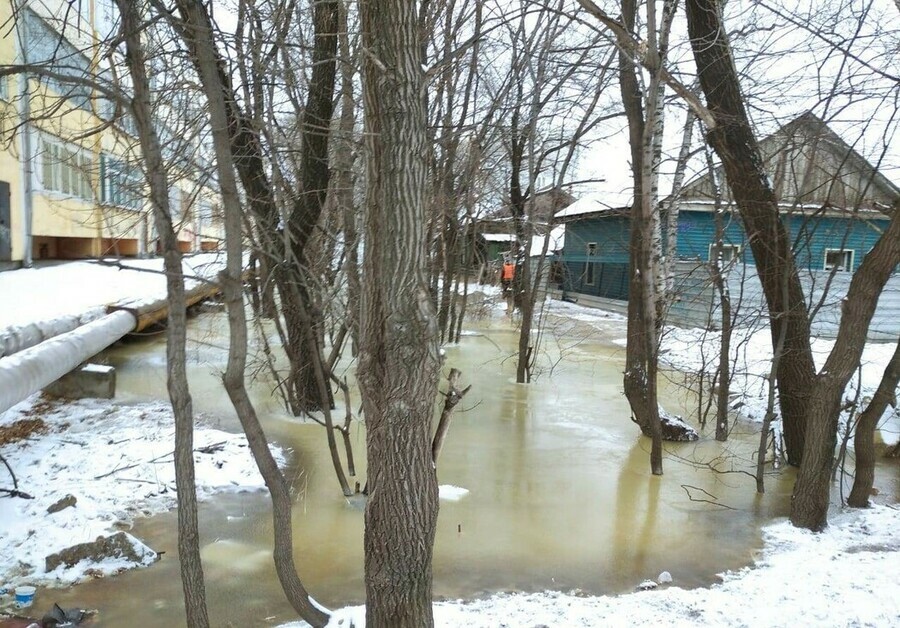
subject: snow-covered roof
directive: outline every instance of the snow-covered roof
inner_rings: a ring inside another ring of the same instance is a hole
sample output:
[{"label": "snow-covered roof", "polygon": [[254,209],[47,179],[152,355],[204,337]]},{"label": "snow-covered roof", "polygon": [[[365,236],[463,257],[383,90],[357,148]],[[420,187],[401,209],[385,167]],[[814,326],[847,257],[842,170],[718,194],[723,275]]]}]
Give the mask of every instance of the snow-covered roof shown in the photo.
[{"label": "snow-covered roof", "polygon": [[507,233],[490,234],[484,233],[486,234],[479,234],[485,241],[500,242],[510,242],[516,240],[516,235]]},{"label": "snow-covered roof", "polygon": [[632,203],[632,197],[631,192],[623,192],[616,193],[607,193],[594,195],[581,198],[554,215],[557,220],[564,219],[592,214],[597,214],[630,207]]},{"label": "snow-covered roof", "polygon": [[552,255],[557,250],[562,248],[565,234],[565,226],[561,225],[554,228],[551,232],[549,236],[535,236],[532,240],[529,256],[534,257],[541,256],[546,239],[549,237],[550,241],[547,247],[547,254]]}]

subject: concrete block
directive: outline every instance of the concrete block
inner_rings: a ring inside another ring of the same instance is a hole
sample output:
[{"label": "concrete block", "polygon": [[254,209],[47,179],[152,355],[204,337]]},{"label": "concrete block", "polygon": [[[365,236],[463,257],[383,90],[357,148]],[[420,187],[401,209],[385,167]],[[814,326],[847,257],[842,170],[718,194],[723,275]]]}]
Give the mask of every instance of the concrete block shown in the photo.
[{"label": "concrete block", "polygon": [[115,396],[116,378],[115,368],[111,366],[94,364],[85,364],[67,374],[44,389],[45,393],[52,396],[74,399],[89,398],[96,398],[111,399]]}]

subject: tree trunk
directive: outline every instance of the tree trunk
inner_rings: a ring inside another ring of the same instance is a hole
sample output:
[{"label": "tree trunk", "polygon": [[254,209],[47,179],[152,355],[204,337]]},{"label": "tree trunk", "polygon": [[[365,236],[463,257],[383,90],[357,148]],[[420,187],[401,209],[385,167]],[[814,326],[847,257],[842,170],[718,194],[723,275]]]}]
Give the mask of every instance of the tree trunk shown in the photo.
[{"label": "tree trunk", "polygon": [[830,493],[830,482],[842,396],[847,383],[859,366],[870,322],[877,306],[878,298],[896,266],[900,263],[900,219],[895,209],[890,223],[872,249],[867,253],[852,279],[846,297],[842,303],[842,317],[835,344],[815,382],[806,413],[807,431],[802,463],[794,488],[791,504],[791,522],[798,527],[820,530],[826,527]]},{"label": "tree trunk", "polygon": [[341,213],[345,248],[345,271],[347,280],[348,322],[352,344],[352,352],[355,356],[359,340],[359,307],[361,290],[359,274],[359,238],[357,224],[357,209],[354,199],[355,180],[353,168],[356,157],[354,145],[354,131],[356,119],[356,107],[354,99],[354,76],[356,72],[356,59],[351,57],[348,31],[347,0],[343,0],[339,7],[339,45],[341,61],[341,112],[339,122],[339,130],[335,143],[334,159],[335,177],[334,189],[336,202]]},{"label": "tree trunk", "polygon": [[448,381],[448,390],[445,396],[445,402],[438,425],[432,443],[432,461],[436,467],[447,434],[449,430],[452,414],[456,406],[461,401],[471,388],[471,385],[462,390],[458,389],[459,380],[461,376],[461,371],[452,367],[447,379]]},{"label": "tree trunk", "polygon": [[291,514],[292,503],[288,485],[268,447],[268,442],[248,395],[244,381],[247,346],[247,330],[242,293],[242,213],[235,172],[226,93],[231,92],[224,80],[213,37],[211,21],[201,0],[176,0],[181,19],[173,24],[180,30],[207,96],[217,172],[225,213],[227,267],[221,278],[229,322],[230,338],[228,360],[223,382],[247,437],[249,446],[269,492],[273,504],[274,560],[277,574],[288,601],[305,621],[316,627],[325,626],[329,615],[315,605],[297,575],[293,553]]},{"label": "tree trunk", "polygon": [[133,90],[132,108],[146,170],[156,228],[162,240],[169,307],[167,334],[167,385],[175,420],[175,452],[174,457],[178,505],[178,549],[187,625],[203,628],[209,624],[200,549],[193,447],[193,412],[186,371],[186,330],[187,320],[182,258],[171,219],[167,171],[151,111],[151,96],[145,56],[140,38],[141,20],[137,5],[126,0],[116,0],[122,21],[121,31],[126,45],[126,60],[132,80]]},{"label": "tree trunk", "polygon": [[722,161],[732,195],[739,210],[752,251],[769,310],[770,326],[774,348],[784,326],[784,353],[776,372],[788,463],[800,465],[804,445],[805,423],[804,417],[815,375],[815,369],[809,341],[810,327],[808,313],[788,234],[779,216],[778,205],[744,106],[738,77],[721,15],[721,3],[717,0],[686,0],[689,32],[702,88],[716,124],[707,134],[707,139]]},{"label": "tree trunk", "polygon": [[431,428],[439,365],[437,328],[433,303],[428,289],[425,226],[426,121],[424,102],[425,89],[416,1],[408,0],[373,0],[360,6],[364,50],[364,94],[367,158],[367,207],[358,377],[363,396],[367,436],[369,496],[365,514],[366,623],[373,628],[433,626],[432,593],[432,556],[438,509],[437,479],[431,457]]},{"label": "tree trunk", "polygon": [[730,359],[730,350],[732,334],[731,299],[727,279],[727,270],[723,255],[725,228],[723,218],[723,199],[721,183],[713,163],[708,146],[705,151],[707,170],[714,186],[714,209],[715,239],[709,269],[716,292],[719,298],[721,339],[718,360],[715,439],[721,442],[726,441],[728,436],[728,404],[731,378]]},{"label": "tree trunk", "polygon": [[[662,475],[661,427],[656,392],[656,367],[655,358],[657,343],[655,319],[655,306],[652,299],[654,282],[650,269],[651,225],[649,219],[649,190],[644,187],[650,182],[644,170],[652,164],[645,164],[645,123],[641,91],[632,58],[624,52],[619,53],[619,79],[623,104],[628,121],[632,163],[634,197],[631,212],[629,300],[628,305],[628,325],[624,382],[625,395],[629,402],[634,420],[644,434],[652,439],[651,454],[651,472],[655,475]],[[629,32],[633,31],[637,9],[634,0],[622,0],[622,10],[624,23]]]}]

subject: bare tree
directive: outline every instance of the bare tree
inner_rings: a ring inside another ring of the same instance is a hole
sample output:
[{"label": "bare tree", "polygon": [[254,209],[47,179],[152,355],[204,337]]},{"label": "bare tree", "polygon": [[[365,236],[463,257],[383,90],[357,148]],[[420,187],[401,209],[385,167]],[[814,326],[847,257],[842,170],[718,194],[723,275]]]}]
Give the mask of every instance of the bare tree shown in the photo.
[{"label": "bare tree", "polygon": [[777,375],[789,462],[800,463],[799,450],[802,446],[802,462],[791,504],[791,521],[798,526],[820,531],[827,523],[830,478],[843,390],[859,363],[867,331],[881,291],[900,259],[900,224],[895,211],[890,224],[853,276],[844,305],[836,343],[822,370],[816,374],[812,359],[809,316],[790,242],[780,217],[777,201],[749,121],[728,39],[724,34],[720,3],[715,0],[687,0],[687,11],[689,31],[702,87],[715,120],[706,137],[719,156],[748,235],[767,302],[774,344],[784,342]]},{"label": "bare tree", "polygon": [[279,580],[288,600],[302,618],[315,626],[324,626],[329,616],[313,603],[298,577],[294,561],[291,520],[291,499],[288,484],[269,449],[266,437],[246,390],[244,379],[247,345],[247,329],[242,292],[242,232],[243,218],[235,170],[235,156],[232,151],[234,139],[227,99],[228,87],[217,53],[210,16],[200,0],[178,0],[179,17],[164,13],[185,42],[207,97],[218,178],[225,210],[227,268],[221,278],[227,307],[230,335],[228,363],[223,380],[227,392],[237,412],[255,460],[269,491],[273,506],[274,561]]},{"label": "bare tree", "polygon": [[426,282],[427,263],[425,237],[426,122],[420,27],[414,0],[375,0],[362,4],[361,16],[364,57],[363,72],[367,166],[365,237],[358,379],[362,390],[367,432],[369,494],[365,515],[366,624],[375,627],[417,627],[433,625],[432,596],[432,552],[438,512],[438,487],[431,451],[431,429],[439,365],[437,327],[433,304]]},{"label": "bare tree", "polygon": [[150,85],[147,73],[147,64],[141,38],[144,23],[137,4],[124,0],[116,0],[121,16],[121,36],[125,43],[127,67],[132,79],[133,96],[131,105],[145,162],[151,203],[157,231],[162,241],[169,307],[167,331],[167,385],[175,419],[175,463],[178,504],[178,548],[187,624],[201,628],[209,625],[205,593],[204,578],[200,556],[193,446],[193,421],[192,402],[187,379],[185,354],[187,319],[182,259],[173,225],[169,202],[169,186],[165,161],[152,114]]}]

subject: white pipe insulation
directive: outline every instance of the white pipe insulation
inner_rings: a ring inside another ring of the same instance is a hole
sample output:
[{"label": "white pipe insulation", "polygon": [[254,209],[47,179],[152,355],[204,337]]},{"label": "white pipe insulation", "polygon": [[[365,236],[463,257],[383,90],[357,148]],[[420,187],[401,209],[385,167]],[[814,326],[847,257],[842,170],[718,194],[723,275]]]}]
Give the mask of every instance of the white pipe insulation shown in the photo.
[{"label": "white pipe insulation", "polygon": [[69,332],[54,337],[34,346],[7,357],[0,358],[0,414],[57,380],[77,367],[83,362],[106,348],[134,329],[137,323],[136,317],[128,310],[118,310]]}]

